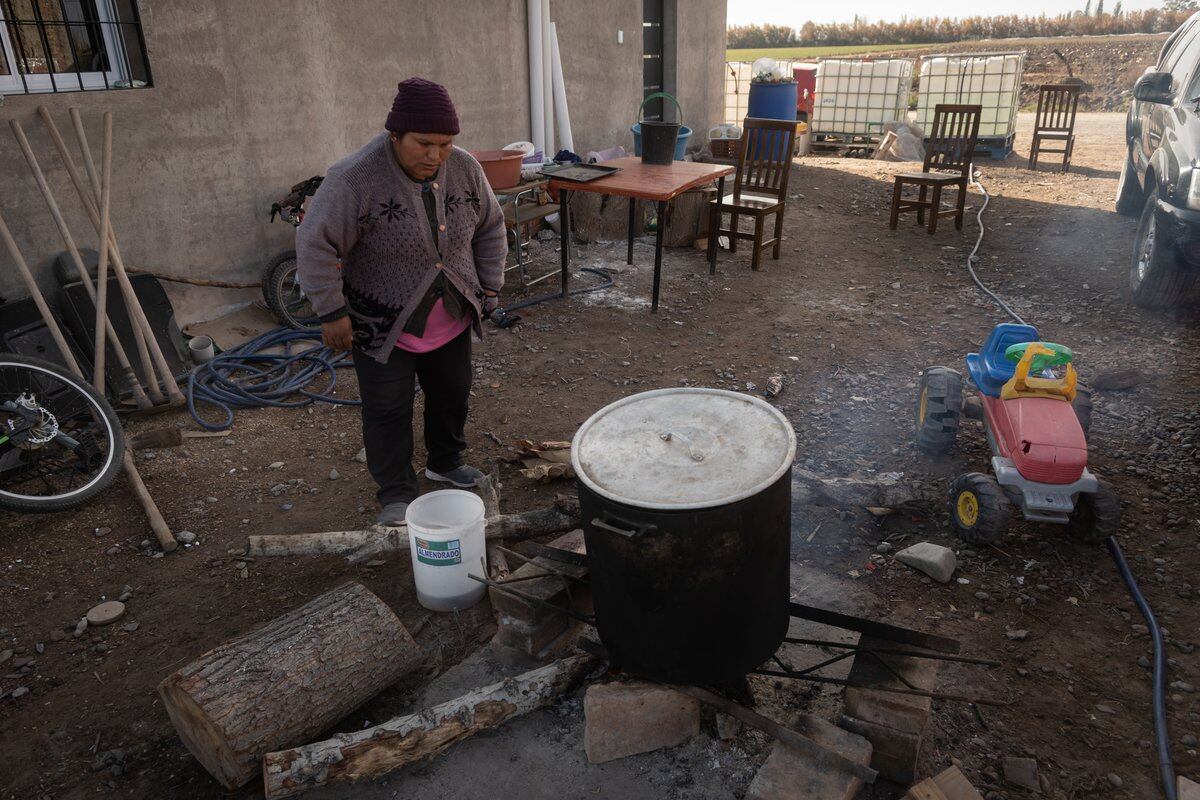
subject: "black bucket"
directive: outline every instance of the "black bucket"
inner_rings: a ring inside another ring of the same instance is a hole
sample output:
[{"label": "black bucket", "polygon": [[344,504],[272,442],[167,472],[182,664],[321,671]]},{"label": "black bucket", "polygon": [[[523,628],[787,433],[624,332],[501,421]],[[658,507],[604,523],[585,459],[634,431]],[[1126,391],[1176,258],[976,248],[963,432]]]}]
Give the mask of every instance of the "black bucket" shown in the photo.
[{"label": "black bucket", "polygon": [[[668,166],[674,161],[678,139],[682,125],[681,121],[682,113],[677,100],[667,93],[655,93],[645,98],[639,108],[639,119],[638,124],[640,139],[642,163]],[[669,99],[676,105],[680,122],[650,121],[641,118],[646,103],[658,97]]]},{"label": "black bucket", "polygon": [[674,159],[677,140],[682,124],[654,121],[641,121],[640,125],[642,150],[642,162],[648,164],[666,165],[672,163]]}]

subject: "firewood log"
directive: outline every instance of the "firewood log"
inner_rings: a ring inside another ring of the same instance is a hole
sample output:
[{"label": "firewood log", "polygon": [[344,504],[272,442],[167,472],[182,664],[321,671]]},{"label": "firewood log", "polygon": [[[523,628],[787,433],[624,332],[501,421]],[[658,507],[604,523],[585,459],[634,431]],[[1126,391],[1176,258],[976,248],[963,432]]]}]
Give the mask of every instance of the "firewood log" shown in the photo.
[{"label": "firewood log", "polygon": [[171,722],[188,749],[226,789],[236,789],[259,773],[263,754],[310,740],[403,676],[424,665],[418,646],[392,609],[359,583],[347,583],[239,638],[220,645],[164,679],[158,690]]}]

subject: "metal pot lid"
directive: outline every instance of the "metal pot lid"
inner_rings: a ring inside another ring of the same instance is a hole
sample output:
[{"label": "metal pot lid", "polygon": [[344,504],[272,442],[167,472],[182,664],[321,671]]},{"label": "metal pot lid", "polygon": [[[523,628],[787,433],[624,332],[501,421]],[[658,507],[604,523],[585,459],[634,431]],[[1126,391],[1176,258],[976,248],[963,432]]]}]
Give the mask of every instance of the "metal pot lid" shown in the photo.
[{"label": "metal pot lid", "polygon": [[693,510],[726,505],[752,496],[771,486],[792,466],[797,440],[792,426],[780,411],[759,398],[734,392],[704,388],[670,388],[639,393],[610,404],[590,417],[578,430],[572,444],[572,464],[580,481],[602,497],[630,506],[660,510]]}]

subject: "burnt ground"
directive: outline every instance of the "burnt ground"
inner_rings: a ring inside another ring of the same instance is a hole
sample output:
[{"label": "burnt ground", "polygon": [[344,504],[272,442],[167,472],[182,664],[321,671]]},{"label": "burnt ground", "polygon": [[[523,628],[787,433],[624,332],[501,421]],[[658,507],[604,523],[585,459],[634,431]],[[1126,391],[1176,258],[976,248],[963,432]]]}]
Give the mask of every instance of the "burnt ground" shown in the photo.
[{"label": "burnt ground", "polygon": [[[350,730],[406,709],[414,687],[472,653],[495,629],[486,603],[459,615],[429,615],[415,603],[407,559],[356,569],[335,558],[237,560],[247,534],[359,528],[375,513],[354,409],[320,406],[307,409],[241,412],[229,439],[192,440],[183,448],[138,454],[144,477],[174,529],[197,532],[201,544],[156,559],[144,521],[123,485],[81,510],[49,516],[5,515],[0,524],[0,647],[16,654],[0,668],[0,796],[6,798],[111,796],[205,798],[225,795],[178,741],[154,693],[158,681],[186,661],[349,578],[360,580],[393,606],[429,654],[430,671],[386,692],[343,723]],[[779,373],[786,385],[776,402],[797,427],[800,464],[834,477],[895,472],[937,494],[959,473],[986,468],[988,455],[982,431],[966,426],[953,456],[928,458],[912,445],[911,407],[916,376],[928,364],[959,365],[1003,316],[974,289],[961,266],[978,232],[973,217],[961,234],[948,224],[933,238],[911,224],[888,231],[889,174],[903,165],[805,157],[792,174],[783,257],[752,273],[747,253],[722,254],[715,278],[693,249],[670,250],[664,270],[664,306],[655,317],[648,312],[650,242],[639,243],[637,269],[623,266],[623,245],[582,246],[577,264],[614,267],[613,290],[529,309],[520,327],[491,331],[477,350],[469,457],[480,466],[512,456],[511,439],[568,439],[594,409],[635,391],[682,384],[746,390]],[[959,549],[961,583],[933,584],[887,556],[871,559],[878,543],[928,540],[953,546],[943,502],[930,501],[880,520],[861,509],[797,509],[793,532],[793,589],[798,599],[961,637],[967,650],[1003,661],[1000,669],[945,668],[941,689],[977,691],[1009,702],[978,717],[962,704],[938,703],[920,761],[925,775],[956,759],[987,798],[1028,798],[998,775],[1003,755],[1036,757],[1048,798],[1157,797],[1149,702],[1149,638],[1105,551],[1070,542],[1061,528],[1016,522],[998,547]],[[1200,621],[1193,585],[1200,560],[1200,460],[1196,447],[1200,416],[1200,310],[1144,311],[1131,305],[1125,281],[1135,223],[1111,211],[1122,146],[1120,115],[1081,115],[1074,171],[1024,170],[1024,128],[1013,159],[980,165],[992,200],[979,273],[1050,339],[1072,346],[1084,381],[1109,368],[1138,367],[1147,378],[1131,391],[1096,391],[1090,466],[1113,483],[1126,504],[1120,542],[1170,638],[1170,728],[1178,770],[1196,777],[1200,711],[1192,691],[1200,672],[1193,646]],[[577,696],[371,788],[369,796],[388,797],[437,786],[446,797],[522,796],[739,797],[769,745],[754,733],[725,745],[706,736],[676,750],[587,768],[580,746],[582,719]],[[838,693],[759,684],[766,709],[783,719],[791,708],[834,716]],[[56,641],[91,606],[127,587],[133,591],[124,623]],[[502,507],[514,511],[545,504],[564,484],[532,485],[502,461]],[[121,749],[120,770],[93,770],[96,754]],[[133,429],[191,423],[181,415],[134,422]],[[903,788],[882,784],[862,793],[875,800],[900,797]],[[258,796],[255,785],[233,795]]]}]

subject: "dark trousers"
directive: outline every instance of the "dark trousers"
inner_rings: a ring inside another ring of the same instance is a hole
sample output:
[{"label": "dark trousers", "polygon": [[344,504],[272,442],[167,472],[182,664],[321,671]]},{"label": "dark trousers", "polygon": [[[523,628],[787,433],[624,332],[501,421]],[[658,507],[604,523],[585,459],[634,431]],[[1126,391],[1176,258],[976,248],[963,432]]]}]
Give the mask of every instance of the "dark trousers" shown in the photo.
[{"label": "dark trousers", "polygon": [[410,502],[418,496],[418,480],[412,464],[414,442],[412,420],[415,387],[414,378],[418,380],[425,396],[424,431],[428,469],[442,474],[464,464],[462,452],[466,449],[464,433],[472,377],[470,357],[472,332],[469,328],[456,338],[436,350],[418,355],[395,347],[385,365],[354,348],[353,361],[358,378],[361,400],[362,426],[368,469],[379,487],[377,497],[382,505],[397,502]]}]

